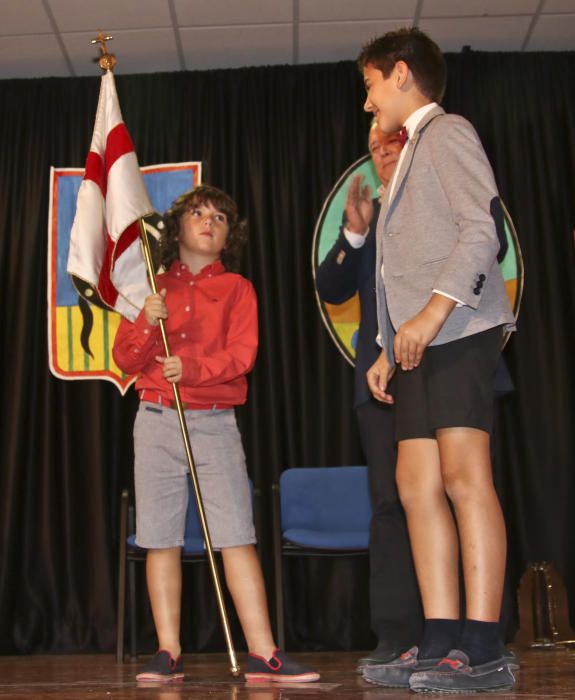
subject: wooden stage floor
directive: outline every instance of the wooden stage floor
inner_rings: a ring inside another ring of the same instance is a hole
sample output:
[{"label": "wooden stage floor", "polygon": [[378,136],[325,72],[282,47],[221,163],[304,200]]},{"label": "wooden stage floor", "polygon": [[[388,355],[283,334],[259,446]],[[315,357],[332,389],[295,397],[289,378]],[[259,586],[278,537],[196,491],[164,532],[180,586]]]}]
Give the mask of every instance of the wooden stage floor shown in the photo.
[{"label": "wooden stage floor", "polygon": [[[293,655],[322,672],[321,683],[289,686],[250,685],[229,676],[226,655],[188,655],[184,657],[186,678],[183,682],[161,686],[138,686],[134,679],[135,673],[141,664],[131,663],[117,665],[111,655],[42,656],[0,657],[0,699],[118,700],[133,699],[146,700],[304,700],[332,698],[346,700],[391,700],[418,697],[406,691],[379,689],[366,683],[353,672],[359,653],[316,653]],[[548,651],[526,651],[521,654],[522,666],[514,692],[493,694],[474,694],[473,698],[493,698],[531,700],[542,698],[567,700],[575,698],[575,650]]]}]

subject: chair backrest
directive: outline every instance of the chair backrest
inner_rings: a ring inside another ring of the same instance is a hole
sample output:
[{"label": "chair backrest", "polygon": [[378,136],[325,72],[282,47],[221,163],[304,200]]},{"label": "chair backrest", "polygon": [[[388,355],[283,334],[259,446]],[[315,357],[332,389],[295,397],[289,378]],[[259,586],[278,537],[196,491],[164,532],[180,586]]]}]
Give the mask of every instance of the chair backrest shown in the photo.
[{"label": "chair backrest", "polygon": [[336,467],[292,468],[284,471],[280,478],[281,524],[282,532],[293,529],[300,530],[310,529],[329,532],[368,532],[372,511],[366,466]]},{"label": "chair backrest", "polygon": [[196,502],[193,488],[191,478],[188,478],[188,505],[186,515],[186,520],[184,540],[184,551],[188,553],[201,553],[204,549],[204,540],[202,531]]},{"label": "chair backrest", "polygon": [[[186,516],[186,521],[183,554],[195,554],[203,552],[205,548],[204,540],[194,492],[191,477],[188,477],[188,506]],[[252,500],[253,507],[253,483],[249,478],[250,493]]]}]

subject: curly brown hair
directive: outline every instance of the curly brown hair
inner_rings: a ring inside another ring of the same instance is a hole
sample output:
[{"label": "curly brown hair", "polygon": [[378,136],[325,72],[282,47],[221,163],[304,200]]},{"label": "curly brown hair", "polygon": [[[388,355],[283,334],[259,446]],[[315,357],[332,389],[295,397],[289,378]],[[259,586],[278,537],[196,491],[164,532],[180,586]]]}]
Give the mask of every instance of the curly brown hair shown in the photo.
[{"label": "curly brown hair", "polygon": [[248,240],[247,223],[239,219],[237,206],[233,199],[220,189],[209,185],[200,185],[183,194],[173,202],[172,207],[164,213],[164,230],[162,234],[160,257],[162,264],[167,270],[179,256],[179,245],[178,240],[181,218],[187,211],[202,205],[210,204],[216,209],[226,215],[229,231],[224,248],[220,255],[220,260],[228,272],[239,272],[242,251]]}]

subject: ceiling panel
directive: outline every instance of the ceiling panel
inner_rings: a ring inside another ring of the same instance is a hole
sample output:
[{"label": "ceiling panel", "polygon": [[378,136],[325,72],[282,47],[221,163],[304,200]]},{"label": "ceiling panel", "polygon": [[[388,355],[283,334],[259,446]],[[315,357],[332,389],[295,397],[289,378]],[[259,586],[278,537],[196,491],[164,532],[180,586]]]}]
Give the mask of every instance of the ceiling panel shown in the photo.
[{"label": "ceiling panel", "polygon": [[421,29],[430,34],[443,50],[457,52],[468,44],[474,50],[497,51],[515,51],[520,50],[531,21],[531,17],[526,16],[522,17],[478,18],[459,18],[423,19],[420,24]]},{"label": "ceiling panel", "polygon": [[166,27],[172,26],[167,0],[96,0],[92,2],[84,0],[48,0],[60,32],[87,31],[97,33],[98,28],[108,32],[113,28],[120,29],[128,29]]},{"label": "ceiling panel", "polygon": [[571,13],[575,14],[575,0],[546,0],[543,9],[543,14],[550,13]]},{"label": "ceiling panel", "polygon": [[542,16],[539,20],[531,36],[527,46],[528,50],[538,51],[543,50],[575,50],[575,14],[571,15],[554,15]]},{"label": "ceiling panel", "polygon": [[175,0],[176,15],[180,26],[186,27],[209,26],[217,25],[224,26],[238,24],[275,24],[285,22],[293,22],[293,2],[284,0]]},{"label": "ceiling panel", "polygon": [[[136,31],[116,31],[112,28],[110,32],[115,38],[108,48],[116,54],[118,63],[116,70],[119,73],[147,73],[152,72],[175,71],[180,69],[173,31],[169,29],[151,29]],[[101,72],[97,64],[93,59],[99,56],[98,48],[91,45],[90,41],[93,37],[93,32],[62,34],[63,40],[77,75],[97,75]]]},{"label": "ceiling panel", "polygon": [[286,25],[242,26],[227,28],[182,29],[180,33],[187,70],[258,65],[267,65],[291,63],[293,59],[293,31],[291,23]]},{"label": "ceiling panel", "polygon": [[69,76],[70,72],[56,39],[53,35],[48,34],[44,35],[0,37],[0,79],[9,78],[27,78],[57,76]]},{"label": "ceiling panel", "polygon": [[40,0],[28,0],[25,12],[22,3],[13,2],[12,0],[0,0],[0,35],[23,34],[48,33],[52,33],[52,28],[44,8]]},{"label": "ceiling panel", "polygon": [[299,45],[300,49],[299,59],[301,63],[326,62],[345,60],[355,60],[359,54],[363,45],[378,35],[402,26],[402,22],[398,20],[370,22],[342,22],[301,24],[300,29]]},{"label": "ceiling panel", "polygon": [[300,0],[299,11],[299,17],[301,22],[314,21],[368,20],[373,19],[384,20],[402,18],[411,23],[414,17],[417,4],[417,0],[356,0],[352,3],[348,0]]},{"label": "ceiling panel", "polygon": [[423,17],[443,17],[482,16],[531,14],[536,11],[539,0],[424,0],[421,15]]},{"label": "ceiling panel", "polygon": [[[77,75],[93,74],[96,68],[90,59],[98,53],[89,43],[99,28],[116,36],[111,48],[118,54],[123,73],[181,70],[173,21],[178,23],[187,67],[201,69],[299,62],[314,62],[354,59],[365,42],[377,35],[394,28],[412,24],[417,11],[421,28],[429,33],[445,51],[459,51],[466,44],[477,50],[513,51],[522,49],[533,50],[575,49],[575,0],[460,0],[0,0],[0,36],[12,37],[0,46],[0,73],[2,77],[70,74],[70,67],[54,33],[61,34]],[[532,30],[531,40],[525,45],[527,35]],[[50,11],[57,26],[51,26]],[[543,15],[536,14],[540,5]],[[173,4],[175,16],[169,11]]]}]

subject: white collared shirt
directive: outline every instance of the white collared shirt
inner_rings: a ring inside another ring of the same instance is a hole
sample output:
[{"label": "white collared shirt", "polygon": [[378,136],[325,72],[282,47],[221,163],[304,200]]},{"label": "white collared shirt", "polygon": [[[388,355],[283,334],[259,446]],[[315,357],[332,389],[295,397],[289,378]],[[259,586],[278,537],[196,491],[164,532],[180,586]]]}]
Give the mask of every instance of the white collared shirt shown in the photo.
[{"label": "white collared shirt", "polygon": [[428,112],[438,106],[436,102],[432,102],[418,109],[407,118],[403,125],[406,129],[408,138],[402,150],[391,181],[389,187],[390,187],[389,200],[393,195],[395,190],[396,182],[406,151],[406,146],[411,139],[421,121]]}]

